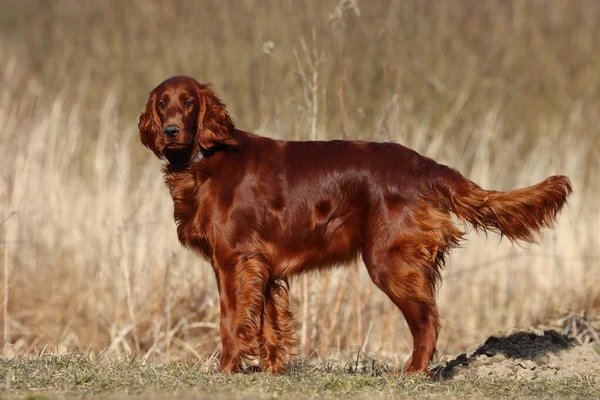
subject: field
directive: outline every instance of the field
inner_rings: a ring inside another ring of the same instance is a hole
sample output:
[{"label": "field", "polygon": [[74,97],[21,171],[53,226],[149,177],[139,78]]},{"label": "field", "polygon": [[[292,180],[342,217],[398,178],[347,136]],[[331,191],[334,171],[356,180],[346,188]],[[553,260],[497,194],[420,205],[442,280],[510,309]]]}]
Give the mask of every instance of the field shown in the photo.
[{"label": "field", "polygon": [[[469,234],[463,248],[455,250],[447,266],[438,298],[443,326],[438,345],[440,363],[484,341],[495,330],[539,325],[575,311],[596,315],[600,312],[600,179],[600,24],[600,5],[591,0],[507,1],[444,0],[360,1],[226,0],[221,2],[153,1],[0,0],[0,323],[3,338],[2,363],[16,356],[15,376],[49,357],[59,364],[80,353],[117,362],[126,381],[152,382],[152,389],[193,390],[184,382],[214,380],[216,385],[252,388],[257,375],[224,377],[196,366],[210,364],[219,351],[217,294],[211,267],[178,244],[172,217],[172,203],[162,180],[159,162],[139,143],[136,125],[149,91],[165,77],[185,73],[213,84],[239,127],[267,136],[289,139],[354,139],[399,142],[456,169],[485,188],[502,190],[529,185],[555,174],[569,175],[575,191],[554,229],[547,231],[538,245],[516,247],[494,235]],[[357,384],[408,396],[417,392],[445,393],[452,385],[476,394],[495,396],[496,390],[536,395],[517,382],[482,389],[473,382],[439,384],[342,373],[322,376],[311,368],[331,361],[343,365],[358,356],[399,368],[409,356],[412,339],[401,315],[371,281],[359,262],[329,274],[304,276],[292,281],[293,306],[303,362],[288,377],[264,378],[278,388],[295,379],[306,379],[307,395],[322,387],[342,388],[321,393],[341,396]],[[79,390],[66,366],[69,379],[52,387],[40,383],[40,389]],[[123,359],[154,365],[143,379]],[[85,370],[96,368],[109,379],[114,369],[81,361]],[[19,384],[2,388],[36,389],[18,378]],[[562,390],[549,384],[548,395],[561,395]],[[40,379],[50,373],[56,366],[40,368]],[[91,393],[103,393],[105,387],[92,385]]]},{"label": "field", "polygon": [[285,376],[250,374],[225,375],[216,373],[216,369],[207,364],[190,362],[166,365],[154,364],[143,365],[138,361],[111,361],[100,358],[91,360],[71,355],[51,358],[40,358],[12,365],[0,360],[0,377],[5,374],[10,377],[11,391],[5,398],[35,400],[73,398],[75,392],[78,396],[96,399],[178,399],[219,398],[297,398],[301,399],[320,398],[429,398],[514,398],[517,393],[520,398],[537,399],[558,398],[597,398],[600,382],[585,376],[558,381],[542,381],[534,382],[504,379],[489,381],[468,380],[439,382],[420,377],[393,377],[386,374],[386,366],[379,363],[359,364],[356,370],[354,363],[342,364],[300,362]]}]

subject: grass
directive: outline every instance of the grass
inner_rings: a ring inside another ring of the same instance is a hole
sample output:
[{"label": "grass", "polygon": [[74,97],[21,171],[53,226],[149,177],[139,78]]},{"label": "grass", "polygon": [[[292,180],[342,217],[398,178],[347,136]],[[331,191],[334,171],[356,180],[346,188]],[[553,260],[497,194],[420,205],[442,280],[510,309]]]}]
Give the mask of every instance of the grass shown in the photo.
[{"label": "grass", "polygon": [[138,359],[123,360],[95,359],[71,354],[63,356],[47,356],[18,360],[0,359],[0,390],[6,390],[3,398],[18,399],[34,399],[83,397],[90,398],[148,398],[152,399],[169,398],[277,398],[283,396],[287,398],[466,398],[514,398],[517,392],[520,398],[594,398],[600,389],[600,381],[593,377],[582,377],[560,381],[530,382],[510,380],[494,380],[432,381],[423,377],[405,376],[397,377],[387,374],[388,366],[369,362],[361,363],[358,369],[354,369],[354,362],[345,363],[329,363],[324,361],[319,363],[298,362],[287,375],[277,376],[255,373],[225,375],[216,373],[213,363],[146,363]]},{"label": "grass", "polygon": [[[177,243],[172,214],[172,203],[162,181],[159,164],[139,142],[136,123],[151,88],[170,75],[185,73],[213,83],[240,128],[283,139],[338,138],[397,141],[456,169],[486,188],[505,189],[533,184],[552,174],[568,174],[576,190],[554,231],[548,231],[538,246],[515,247],[494,237],[470,235],[464,249],[456,250],[443,274],[444,282],[438,296],[443,322],[438,349],[442,355],[454,354],[478,343],[496,330],[529,325],[569,310],[599,310],[599,179],[600,40],[599,7],[595,2],[506,0],[501,2],[450,0],[442,2],[411,0],[367,3],[296,1],[149,2],[145,1],[0,0],[0,287],[3,354],[8,357],[33,355],[47,349],[57,354],[100,348],[112,357],[136,356],[152,362],[201,361],[218,351],[218,300],[211,268]],[[411,348],[410,334],[399,312],[371,282],[364,268],[359,263],[326,275],[314,275],[292,281],[292,296],[303,357],[323,359],[361,353],[397,364],[404,362]]]}]

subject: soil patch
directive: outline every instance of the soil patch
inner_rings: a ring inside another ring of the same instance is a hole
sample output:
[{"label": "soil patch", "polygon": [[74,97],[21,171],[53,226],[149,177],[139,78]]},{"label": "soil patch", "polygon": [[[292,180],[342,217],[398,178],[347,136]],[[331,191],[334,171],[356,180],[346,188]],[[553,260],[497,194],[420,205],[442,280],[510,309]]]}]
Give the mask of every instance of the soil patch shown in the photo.
[{"label": "soil patch", "polygon": [[504,378],[530,380],[552,380],[583,376],[595,376],[600,377],[600,356],[592,347],[582,345],[575,339],[561,334],[554,330],[540,331],[530,329],[526,330],[513,330],[490,336],[485,343],[469,355],[465,353],[450,361],[435,373],[444,378],[461,379]]}]

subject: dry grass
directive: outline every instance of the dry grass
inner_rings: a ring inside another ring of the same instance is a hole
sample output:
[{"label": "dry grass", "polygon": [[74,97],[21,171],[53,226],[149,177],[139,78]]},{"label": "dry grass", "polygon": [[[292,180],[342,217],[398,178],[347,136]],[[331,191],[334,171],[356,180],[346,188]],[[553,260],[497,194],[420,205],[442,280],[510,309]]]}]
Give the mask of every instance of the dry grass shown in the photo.
[{"label": "dry grass", "polygon": [[[471,346],[497,329],[529,324],[564,309],[599,309],[599,282],[600,161],[600,91],[600,6],[592,1],[478,1],[450,0],[442,2],[411,0],[367,3],[347,1],[336,12],[335,2],[257,1],[190,2],[110,1],[0,1],[0,199],[1,321],[6,355],[47,352],[60,353],[90,346],[117,356],[130,352],[161,361],[206,358],[218,350],[218,299],[210,267],[177,244],[170,199],[163,184],[158,162],[138,143],[136,122],[150,88],[169,75],[184,73],[213,82],[240,127],[274,137],[305,139],[310,137],[396,140],[457,169],[486,188],[505,189],[534,183],[552,174],[567,174],[576,190],[557,226],[537,245],[524,249],[472,234],[465,249],[456,250],[446,271],[439,301],[444,318],[439,350],[446,355]],[[412,342],[401,315],[370,281],[363,267],[357,265],[326,275],[294,280],[293,294],[303,355],[340,356],[362,352],[401,363]]]}]

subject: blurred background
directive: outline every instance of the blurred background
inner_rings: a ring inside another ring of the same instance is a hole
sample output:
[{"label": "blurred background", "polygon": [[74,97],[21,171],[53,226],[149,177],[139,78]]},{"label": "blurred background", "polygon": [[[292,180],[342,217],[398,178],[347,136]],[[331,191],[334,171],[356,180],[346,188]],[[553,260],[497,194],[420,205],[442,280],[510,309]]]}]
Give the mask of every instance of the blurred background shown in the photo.
[{"label": "blurred background", "polygon": [[[501,328],[540,326],[573,313],[597,315],[600,310],[600,156],[600,2],[589,0],[451,0],[343,1],[249,0],[197,1],[115,0],[0,0],[0,319],[4,356],[79,351],[117,355],[134,354],[163,361],[190,359],[205,360],[219,350],[217,292],[211,267],[178,244],[170,197],[161,177],[160,162],[140,144],[136,125],[150,90],[168,76],[184,73],[213,84],[239,128],[279,139],[355,139],[399,142],[454,168],[484,187],[502,190],[533,184],[552,174],[568,175],[575,191],[554,230],[548,230],[539,245],[513,246],[496,236],[470,234],[463,248],[455,250],[445,271],[438,299],[443,319],[438,349],[442,357],[470,348]],[[405,361],[413,345],[401,313],[370,281],[360,262],[333,273],[296,278],[292,283],[293,307],[297,322],[300,356],[353,358],[358,354],[399,363]]]}]

